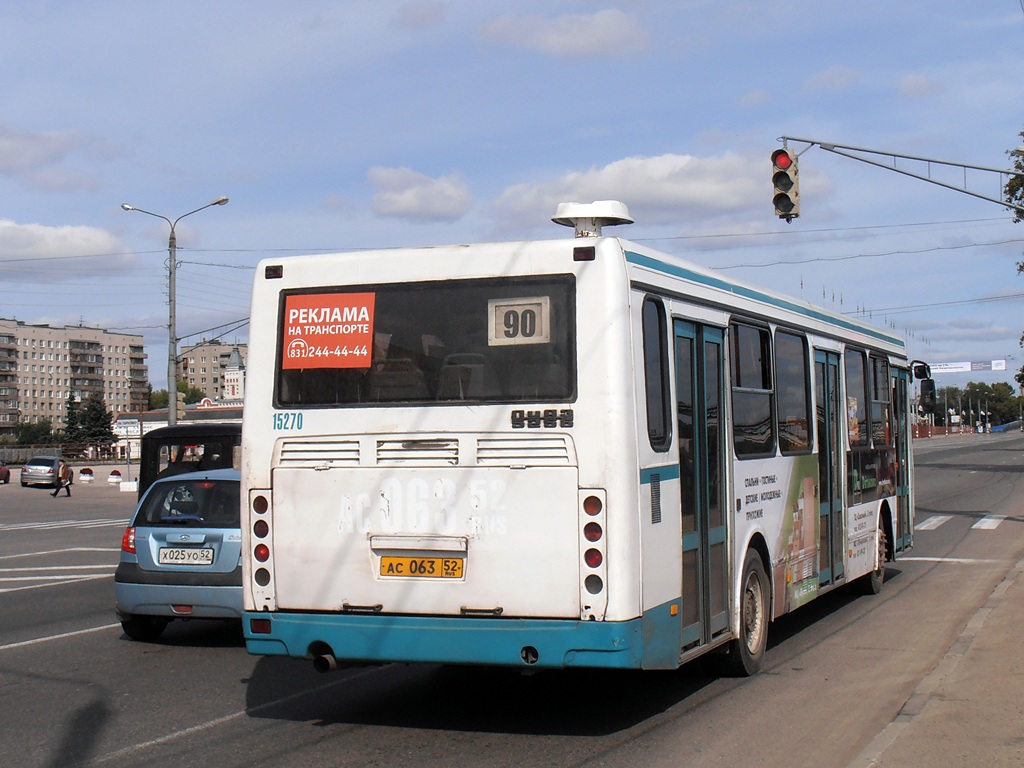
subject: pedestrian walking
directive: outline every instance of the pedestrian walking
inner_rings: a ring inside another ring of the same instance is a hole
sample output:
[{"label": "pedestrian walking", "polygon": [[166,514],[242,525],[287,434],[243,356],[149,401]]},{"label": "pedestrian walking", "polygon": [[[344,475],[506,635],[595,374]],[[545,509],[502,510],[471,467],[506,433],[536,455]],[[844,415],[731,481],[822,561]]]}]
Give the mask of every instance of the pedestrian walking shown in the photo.
[{"label": "pedestrian walking", "polygon": [[66,495],[70,498],[70,491],[71,483],[70,470],[67,464],[64,460],[59,460],[57,474],[58,484],[54,491],[51,495],[56,498],[62,488],[66,491]]}]

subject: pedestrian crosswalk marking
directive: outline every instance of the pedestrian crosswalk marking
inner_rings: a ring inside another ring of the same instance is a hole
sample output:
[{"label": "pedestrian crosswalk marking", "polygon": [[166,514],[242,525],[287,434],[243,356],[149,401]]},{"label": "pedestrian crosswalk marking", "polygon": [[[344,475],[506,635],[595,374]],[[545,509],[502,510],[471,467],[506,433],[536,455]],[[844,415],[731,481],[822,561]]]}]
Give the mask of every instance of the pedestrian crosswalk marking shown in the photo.
[{"label": "pedestrian crosswalk marking", "polygon": [[[982,530],[994,530],[1006,519],[1006,515],[994,514],[985,516],[973,524],[971,529]],[[922,531],[935,530],[953,518],[953,515],[936,515],[930,517],[915,525],[915,530]]]},{"label": "pedestrian crosswalk marking", "polygon": [[123,518],[115,518],[113,519],[83,520],[58,520],[17,523],[0,523],[0,531],[27,530],[40,530],[55,529],[112,527],[116,526],[123,527],[127,525],[127,520]]}]

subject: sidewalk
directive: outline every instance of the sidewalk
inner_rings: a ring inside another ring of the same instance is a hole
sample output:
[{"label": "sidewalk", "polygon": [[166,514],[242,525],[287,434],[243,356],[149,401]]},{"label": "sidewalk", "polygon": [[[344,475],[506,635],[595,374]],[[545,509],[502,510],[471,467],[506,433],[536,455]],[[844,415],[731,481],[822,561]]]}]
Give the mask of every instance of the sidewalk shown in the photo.
[{"label": "sidewalk", "polygon": [[1024,642],[1020,639],[1024,625],[1024,562],[1022,558],[1011,570],[969,622],[959,637],[933,671],[925,677],[899,714],[852,764],[850,768],[949,768],[982,766],[995,768],[1024,766]]}]

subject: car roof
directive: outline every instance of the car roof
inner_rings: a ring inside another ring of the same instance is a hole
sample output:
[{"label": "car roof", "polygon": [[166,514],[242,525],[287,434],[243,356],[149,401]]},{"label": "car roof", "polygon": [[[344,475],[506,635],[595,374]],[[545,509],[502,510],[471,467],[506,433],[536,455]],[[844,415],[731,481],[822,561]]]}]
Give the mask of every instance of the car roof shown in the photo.
[{"label": "car roof", "polygon": [[59,460],[60,457],[48,455],[41,455],[37,456],[34,456],[25,463],[53,462]]},{"label": "car roof", "polygon": [[205,423],[190,423],[171,425],[151,430],[145,434],[145,438],[159,438],[163,439],[183,437],[209,437],[236,436],[241,434],[241,424],[232,422],[214,423],[207,422]]},{"label": "car roof", "polygon": [[240,471],[232,468],[227,468],[176,474],[157,479],[153,484],[153,486],[169,482],[179,482],[185,480],[205,480],[240,481]]}]

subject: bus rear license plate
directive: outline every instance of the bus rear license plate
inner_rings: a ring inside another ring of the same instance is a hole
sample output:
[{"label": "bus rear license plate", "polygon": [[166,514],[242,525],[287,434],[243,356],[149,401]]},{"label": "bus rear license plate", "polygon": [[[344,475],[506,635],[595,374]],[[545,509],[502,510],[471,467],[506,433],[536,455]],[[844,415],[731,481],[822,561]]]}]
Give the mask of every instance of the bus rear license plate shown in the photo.
[{"label": "bus rear license plate", "polygon": [[158,564],[171,565],[212,565],[215,551],[211,548],[194,548],[180,547],[178,548],[160,548],[158,555]]},{"label": "bus rear license plate", "polygon": [[455,579],[463,579],[465,558],[434,557],[382,556],[380,563],[380,575],[384,577],[401,577]]}]

